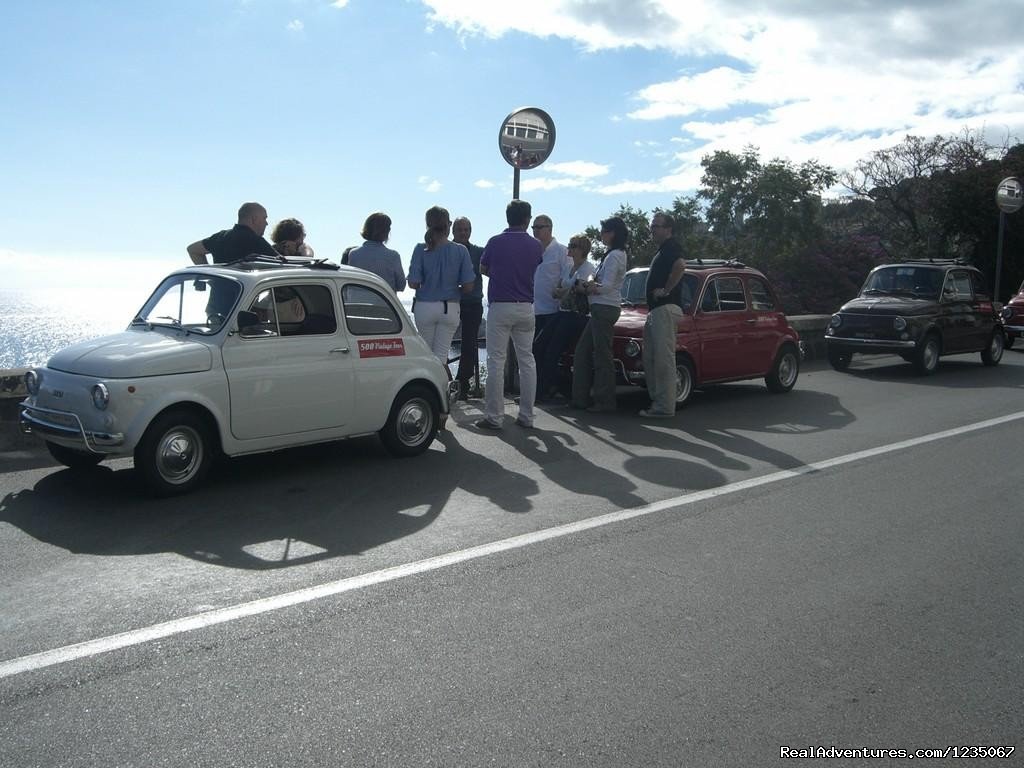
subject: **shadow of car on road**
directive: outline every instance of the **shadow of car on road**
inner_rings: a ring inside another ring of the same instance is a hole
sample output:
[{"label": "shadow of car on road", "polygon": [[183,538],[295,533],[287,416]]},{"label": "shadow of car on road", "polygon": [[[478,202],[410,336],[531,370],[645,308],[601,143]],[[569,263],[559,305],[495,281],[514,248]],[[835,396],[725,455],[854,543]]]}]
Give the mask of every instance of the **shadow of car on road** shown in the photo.
[{"label": "shadow of car on road", "polygon": [[[960,355],[941,358],[934,373],[923,376],[917,373],[912,364],[890,355],[854,357],[849,368],[842,373],[860,378],[888,382],[904,382],[911,385],[957,389],[983,389],[997,386],[1024,387],[1024,374],[1018,365],[1008,365],[984,366],[975,355]],[[1007,350],[1003,355],[1010,355],[1013,350]]]},{"label": "shadow of car on road", "polygon": [[465,478],[496,478],[490,485],[474,484],[470,491],[487,495],[507,512],[529,511],[532,497],[539,492],[536,482],[462,448],[457,441],[446,438],[425,453],[407,462],[390,459],[374,438],[368,438],[233,459],[224,464],[206,487],[185,497],[140,500],[134,472],[122,461],[120,468],[101,465],[86,472],[57,471],[41,479],[32,489],[7,494],[0,502],[0,519],[39,540],[71,552],[105,556],[125,556],[172,552],[208,564],[232,568],[262,570],[292,567],[330,558],[357,555],[424,530],[434,522]]}]

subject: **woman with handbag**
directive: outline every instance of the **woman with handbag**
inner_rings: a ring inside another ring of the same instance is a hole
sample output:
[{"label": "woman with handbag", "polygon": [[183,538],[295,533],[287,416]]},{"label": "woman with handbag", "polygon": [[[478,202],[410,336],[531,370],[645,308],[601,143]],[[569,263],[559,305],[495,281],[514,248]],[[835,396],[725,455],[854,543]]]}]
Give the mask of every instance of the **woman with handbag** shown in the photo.
[{"label": "woman with handbag", "polygon": [[[591,249],[591,242],[585,235],[579,234],[571,238],[567,247],[572,264],[568,272],[563,275],[553,291],[553,297],[560,300],[558,313],[551,319],[537,340],[538,386],[538,402],[550,401],[559,394],[559,363],[564,353],[574,345],[586,324],[589,313],[589,303],[586,295],[575,289],[577,285],[588,283],[595,275],[595,265],[587,259]],[[568,395],[570,390],[567,386],[563,394]]]}]

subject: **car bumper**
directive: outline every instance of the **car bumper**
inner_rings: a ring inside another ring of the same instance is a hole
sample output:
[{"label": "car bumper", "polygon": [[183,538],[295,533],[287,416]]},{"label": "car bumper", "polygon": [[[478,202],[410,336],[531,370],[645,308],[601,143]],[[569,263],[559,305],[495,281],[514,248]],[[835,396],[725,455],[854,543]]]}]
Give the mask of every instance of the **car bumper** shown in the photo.
[{"label": "car bumper", "polygon": [[62,446],[101,454],[114,453],[126,443],[123,433],[112,433],[86,430],[80,418],[73,413],[23,404],[19,421],[21,431],[26,434],[34,434]]},{"label": "car bumper", "polygon": [[1004,325],[1004,331],[1011,333],[1024,334],[1024,325]]},{"label": "car bumper", "polygon": [[826,336],[825,341],[829,344],[840,346],[881,351],[902,350],[912,349],[917,346],[917,342],[912,340],[905,340],[869,339]]}]

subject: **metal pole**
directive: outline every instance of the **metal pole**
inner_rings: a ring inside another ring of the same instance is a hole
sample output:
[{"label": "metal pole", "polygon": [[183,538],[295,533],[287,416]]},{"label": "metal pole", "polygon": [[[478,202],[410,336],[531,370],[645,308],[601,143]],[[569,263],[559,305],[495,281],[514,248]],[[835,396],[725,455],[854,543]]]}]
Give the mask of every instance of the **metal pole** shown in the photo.
[{"label": "metal pole", "polygon": [[993,301],[999,303],[999,294],[1001,273],[1005,219],[1006,213],[1000,210],[997,243],[997,249],[995,273]]},{"label": "metal pole", "polygon": [[519,199],[520,183],[520,168],[515,166],[514,170],[513,191],[513,199]]}]

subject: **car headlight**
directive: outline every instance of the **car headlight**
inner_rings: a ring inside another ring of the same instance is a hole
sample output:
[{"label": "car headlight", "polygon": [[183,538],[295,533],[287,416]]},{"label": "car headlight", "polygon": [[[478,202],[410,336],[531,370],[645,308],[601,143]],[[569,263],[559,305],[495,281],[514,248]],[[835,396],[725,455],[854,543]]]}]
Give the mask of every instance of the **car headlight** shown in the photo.
[{"label": "car headlight", "polygon": [[898,316],[894,317],[893,326],[896,331],[901,331],[905,330],[907,326],[907,321],[902,317]]},{"label": "car headlight", "polygon": [[110,397],[107,387],[101,383],[97,383],[92,388],[92,398],[95,407],[100,410],[105,410],[108,406]]},{"label": "car headlight", "polygon": [[833,314],[830,320],[830,327],[835,328],[840,327],[843,321],[841,314],[835,313],[837,314]]},{"label": "car headlight", "polygon": [[630,339],[626,344],[624,348],[624,353],[629,357],[633,358],[638,357],[641,353],[641,345],[635,340]]},{"label": "car headlight", "polygon": [[1001,315],[1004,319],[1009,320],[1013,315],[1013,309],[1008,305],[1003,307],[1001,311]]},{"label": "car headlight", "polygon": [[37,395],[40,390],[42,382],[42,374],[34,370],[28,370],[24,377],[26,388],[29,394],[33,396]]}]

